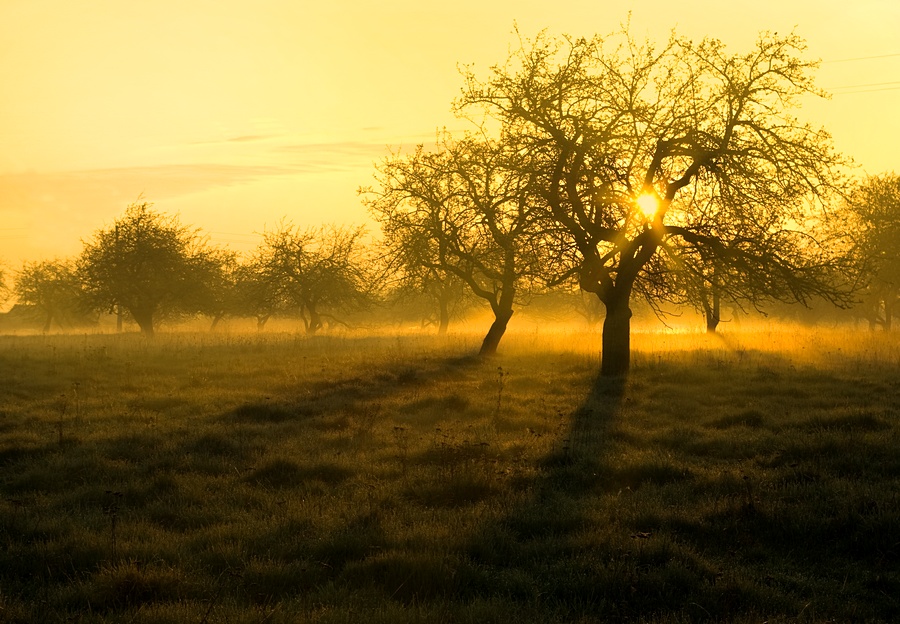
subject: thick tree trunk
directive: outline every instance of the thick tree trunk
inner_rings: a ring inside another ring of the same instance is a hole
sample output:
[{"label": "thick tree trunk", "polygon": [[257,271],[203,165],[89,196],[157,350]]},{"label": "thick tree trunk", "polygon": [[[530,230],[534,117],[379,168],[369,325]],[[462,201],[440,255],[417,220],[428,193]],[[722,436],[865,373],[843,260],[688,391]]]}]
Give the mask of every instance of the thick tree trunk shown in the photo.
[{"label": "thick tree trunk", "polygon": [[270,317],[269,313],[262,315],[257,315],[257,331],[262,331],[265,327],[266,324]]},{"label": "thick tree trunk", "polygon": [[139,326],[143,334],[148,337],[152,337],[155,335],[153,323],[153,313],[145,310],[132,310],[131,312],[133,317]]},{"label": "thick tree trunk", "polygon": [[446,335],[449,324],[449,304],[445,297],[441,296],[439,303],[439,318],[438,335]]},{"label": "thick tree trunk", "polygon": [[481,346],[479,355],[484,356],[491,356],[496,354],[500,341],[506,330],[509,321],[513,313],[513,309],[509,309],[495,312],[495,319],[485,337]]},{"label": "thick tree trunk", "polygon": [[121,306],[117,305],[116,308],[116,329],[117,333],[122,333],[123,329],[124,319],[124,312]]},{"label": "thick tree trunk", "polygon": [[313,337],[322,326],[322,321],[321,317],[313,307],[308,307],[309,315],[309,320],[306,327],[306,334]]},{"label": "thick tree trunk", "polygon": [[630,367],[630,321],[632,313],[628,304],[628,297],[619,296],[606,303],[607,311],[602,330],[601,376],[607,377],[627,375]]}]

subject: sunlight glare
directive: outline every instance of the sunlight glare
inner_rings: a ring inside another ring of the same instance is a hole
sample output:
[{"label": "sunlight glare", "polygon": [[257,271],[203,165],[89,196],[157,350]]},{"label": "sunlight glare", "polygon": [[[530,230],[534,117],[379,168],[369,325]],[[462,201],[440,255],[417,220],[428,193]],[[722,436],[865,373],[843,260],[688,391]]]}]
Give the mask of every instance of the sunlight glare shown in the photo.
[{"label": "sunlight glare", "polygon": [[658,197],[653,193],[644,192],[636,198],[636,204],[640,210],[649,221],[653,219],[659,207],[660,203]]}]

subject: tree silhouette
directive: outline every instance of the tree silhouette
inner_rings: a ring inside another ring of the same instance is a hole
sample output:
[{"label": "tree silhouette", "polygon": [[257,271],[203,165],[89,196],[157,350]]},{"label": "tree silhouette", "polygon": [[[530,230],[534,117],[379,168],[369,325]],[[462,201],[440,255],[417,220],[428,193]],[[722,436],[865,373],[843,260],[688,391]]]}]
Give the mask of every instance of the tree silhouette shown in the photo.
[{"label": "tree silhouette", "polygon": [[385,244],[399,266],[416,267],[462,281],[474,295],[490,305],[494,319],[481,345],[480,354],[494,354],[514,312],[514,307],[540,270],[531,242],[535,210],[526,187],[533,176],[517,163],[518,147],[511,136],[492,141],[469,136],[456,141],[444,135],[433,152],[421,145],[409,156],[393,155],[380,164],[377,171],[378,189],[361,189],[373,217],[381,224]]},{"label": "tree silhouette", "polygon": [[541,202],[545,230],[560,263],[584,290],[594,293],[605,306],[601,372],[605,375],[621,375],[629,371],[631,299],[636,292],[653,302],[672,295],[670,272],[704,254],[729,274],[727,288],[741,288],[747,296],[803,299],[816,295],[841,299],[831,278],[834,255],[806,226],[813,220],[826,218],[821,206],[843,187],[842,158],[833,151],[828,133],[797,121],[792,114],[800,95],[819,94],[810,76],[816,64],[800,58],[806,45],[795,35],[762,34],[748,54],[728,54],[721,42],[709,38],[697,44],[674,36],[660,50],[623,32],[607,38],[555,39],[542,34],[532,42],[525,41],[483,81],[468,71],[462,97],[455,103],[460,115],[486,116],[506,134],[517,136],[533,174],[534,202]]},{"label": "tree silhouette", "polygon": [[892,173],[867,178],[855,185],[846,204],[852,221],[845,227],[852,233],[856,243],[856,259],[863,268],[864,277],[862,299],[865,314],[872,328],[880,325],[886,330],[890,330],[897,304],[900,299],[900,176]]},{"label": "tree silhouette", "polygon": [[272,306],[272,311],[287,301],[301,314],[307,334],[313,335],[323,327],[325,321],[340,322],[336,314],[362,308],[369,303],[372,284],[366,275],[361,240],[365,230],[361,227],[327,227],[303,230],[288,223],[284,223],[274,231],[265,233],[263,241],[250,262],[256,271],[252,283],[261,297],[256,301]]},{"label": "tree silhouette", "polygon": [[280,281],[269,275],[263,260],[258,253],[249,260],[238,265],[235,272],[235,294],[238,313],[249,315],[255,318],[257,322],[257,330],[262,331],[270,318],[277,313],[287,310],[288,305]]},{"label": "tree silhouette", "polygon": [[85,290],[99,308],[127,310],[138,324],[143,334],[153,336],[155,332],[155,322],[161,314],[173,312],[197,312],[201,310],[210,266],[215,260],[202,237],[195,231],[180,224],[176,218],[154,211],[148,202],[130,204],[121,218],[117,219],[111,227],[97,231],[91,240],[85,242],[78,264],[78,272]]},{"label": "tree silhouette", "polygon": [[[432,325],[437,327],[438,335],[446,335],[451,319],[457,317],[472,305],[474,299],[465,283],[453,274],[440,271],[430,266],[410,264],[411,265],[388,267],[385,273],[386,289],[386,303],[391,309],[416,318],[424,326]],[[385,255],[391,255],[390,251]]]},{"label": "tree silhouette", "polygon": [[71,262],[57,259],[37,262],[26,262],[16,276],[14,292],[19,302],[35,306],[44,316],[43,332],[49,332],[54,321],[62,325],[76,316],[81,316],[86,310],[84,297]]},{"label": "tree silhouette", "polygon": [[0,306],[6,303],[11,291],[10,287],[7,283],[7,272],[5,268],[1,262],[0,265]]},{"label": "tree silhouette", "polygon": [[237,255],[228,249],[209,248],[195,258],[195,274],[194,281],[198,290],[191,296],[196,302],[197,311],[211,318],[210,331],[215,330],[224,317],[242,313],[237,287],[238,265]]}]

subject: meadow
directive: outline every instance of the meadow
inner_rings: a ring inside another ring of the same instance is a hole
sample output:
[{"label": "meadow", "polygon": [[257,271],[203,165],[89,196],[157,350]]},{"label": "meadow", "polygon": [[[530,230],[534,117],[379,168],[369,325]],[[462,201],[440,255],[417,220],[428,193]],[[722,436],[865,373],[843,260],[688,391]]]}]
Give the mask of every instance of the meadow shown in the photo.
[{"label": "meadow", "polygon": [[635,334],[633,372],[626,380],[599,379],[599,335],[574,332],[513,334],[504,339],[499,356],[480,361],[477,335],[420,336],[170,333],[153,338],[109,334],[0,337],[0,622],[189,622],[202,623],[497,622],[887,622],[900,620],[900,336],[849,329],[805,330],[773,327],[719,334]]}]

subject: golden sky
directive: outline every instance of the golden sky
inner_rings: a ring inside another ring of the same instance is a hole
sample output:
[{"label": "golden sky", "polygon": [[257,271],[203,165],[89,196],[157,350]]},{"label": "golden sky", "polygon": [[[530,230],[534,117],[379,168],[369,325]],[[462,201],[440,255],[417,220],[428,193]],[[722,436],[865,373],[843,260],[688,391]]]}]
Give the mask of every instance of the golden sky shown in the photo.
[{"label": "golden sky", "polygon": [[438,127],[464,128],[448,111],[462,84],[457,65],[472,64],[482,71],[505,59],[515,23],[526,37],[544,28],[577,36],[609,33],[631,15],[632,32],[663,41],[672,28],[688,38],[718,37],[737,53],[751,46],[759,31],[796,32],[808,40],[810,57],[823,59],[818,84],[835,94],[830,101],[811,101],[799,115],[831,130],[839,149],[853,157],[869,174],[898,169],[900,126],[900,2],[896,0],[759,0],[747,3],[649,0],[457,0],[441,3],[418,0],[331,0],[319,3],[303,0],[0,0],[0,260],[14,270],[24,261],[75,255],[81,239],[115,219],[141,192],[160,209],[210,233],[211,239],[244,251],[257,243],[259,233],[285,216],[300,224],[367,221],[355,190],[370,183],[374,163],[393,148],[430,140]]}]

